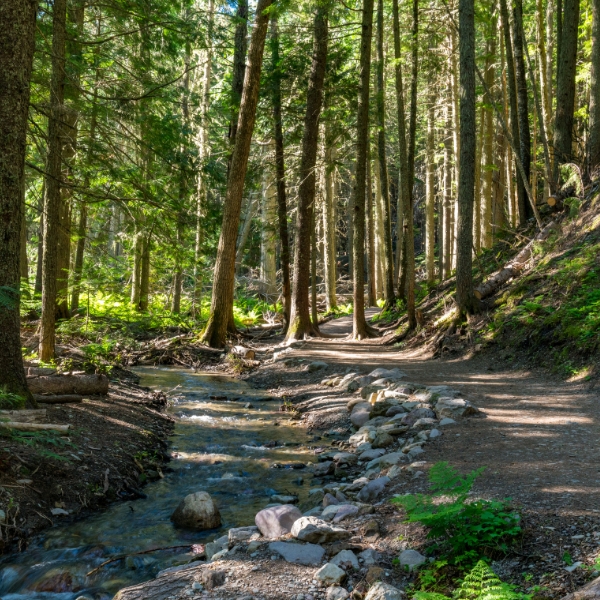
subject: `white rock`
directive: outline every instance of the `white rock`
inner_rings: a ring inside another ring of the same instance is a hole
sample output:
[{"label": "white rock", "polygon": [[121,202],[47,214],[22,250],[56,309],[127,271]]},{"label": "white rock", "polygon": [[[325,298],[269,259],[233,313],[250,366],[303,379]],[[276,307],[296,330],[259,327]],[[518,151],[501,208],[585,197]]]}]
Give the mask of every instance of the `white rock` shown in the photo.
[{"label": "white rock", "polygon": [[396,368],[390,370],[383,368],[378,368],[367,375],[374,379],[385,378],[396,379],[400,379],[406,376],[405,373]]},{"label": "white rock", "polygon": [[375,565],[379,562],[380,558],[379,553],[372,549],[367,549],[358,554],[359,559],[362,559],[363,565],[368,567]]},{"label": "white rock", "polygon": [[345,600],[349,598],[349,594],[344,588],[337,586],[333,586],[328,588],[326,596],[326,600]]},{"label": "white rock", "polygon": [[402,591],[388,584],[381,582],[376,582],[370,589],[364,600],[403,600],[404,595]]},{"label": "white rock", "polygon": [[297,507],[290,505],[282,505],[264,509],[258,513],[255,518],[255,522],[262,535],[267,538],[277,538],[290,533],[294,522],[302,517],[302,513]]},{"label": "white rock", "polygon": [[70,514],[65,510],[61,508],[52,508],[50,511],[53,516],[65,516]]},{"label": "white rock", "polygon": [[245,527],[234,528],[230,529],[228,533],[228,541],[231,546],[235,545],[242,542],[247,542],[258,539],[260,536],[260,532],[256,526],[249,526]]},{"label": "white rock", "polygon": [[466,400],[458,398],[442,397],[438,399],[438,400],[435,406],[435,410],[439,418],[449,417],[451,418],[464,417],[477,414],[479,410]]},{"label": "white rock", "polygon": [[341,528],[333,526],[323,520],[316,517],[303,517],[294,522],[291,532],[294,537],[302,541],[319,544],[320,543],[326,543],[346,539],[351,537],[351,533]]},{"label": "white rock", "polygon": [[347,571],[349,567],[358,570],[359,568],[359,564],[358,560],[353,552],[349,550],[342,550],[334,557],[329,562],[332,563]]},{"label": "white rock", "polygon": [[327,563],[317,571],[314,576],[316,580],[327,586],[340,583],[345,578],[346,574],[344,570],[332,563]]},{"label": "white rock", "polygon": [[454,419],[446,417],[447,418],[443,418],[439,423],[438,426],[442,426],[442,427],[454,424],[457,422]]},{"label": "white rock", "polygon": [[434,439],[440,437],[442,434],[443,433],[436,428],[435,428],[430,431],[429,436],[430,439]]},{"label": "white rock", "polygon": [[221,517],[218,508],[209,494],[203,490],[195,493],[190,494],[183,499],[170,517],[176,526],[188,529],[198,530],[202,530],[215,528],[221,526]]},{"label": "white rock", "polygon": [[281,555],[287,562],[311,566],[315,566],[320,564],[325,554],[324,548],[318,545],[312,544],[302,544],[287,542],[275,542],[268,544],[269,551],[274,551]]},{"label": "white rock", "polygon": [[400,566],[407,567],[410,572],[427,561],[426,557],[421,554],[415,550],[409,549],[402,552],[399,557]]}]

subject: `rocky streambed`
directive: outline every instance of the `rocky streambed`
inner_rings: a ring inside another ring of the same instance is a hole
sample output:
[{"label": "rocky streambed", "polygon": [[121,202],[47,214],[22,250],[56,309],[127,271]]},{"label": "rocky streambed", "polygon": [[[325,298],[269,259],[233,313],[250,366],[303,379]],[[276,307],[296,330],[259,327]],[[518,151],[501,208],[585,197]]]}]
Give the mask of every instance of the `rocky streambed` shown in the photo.
[{"label": "rocky streambed", "polygon": [[[414,569],[428,560],[406,540],[392,534],[402,528],[398,512],[387,501],[393,494],[418,490],[423,484],[422,471],[427,444],[438,443],[447,428],[456,427],[459,420],[481,413],[456,391],[446,386],[427,386],[406,382],[404,374],[398,370],[377,369],[369,374],[349,373],[324,379],[320,386],[344,393],[351,426],[327,432],[312,449],[317,462],[309,466],[305,477],[310,483],[304,498],[271,498],[271,502],[208,543],[193,565],[180,565],[161,571],[155,579],[121,590],[116,597],[120,600],[199,597],[209,599],[268,600],[273,599],[318,600],[395,600],[401,598]],[[306,372],[314,373],[327,368],[326,363],[306,364]]]}]

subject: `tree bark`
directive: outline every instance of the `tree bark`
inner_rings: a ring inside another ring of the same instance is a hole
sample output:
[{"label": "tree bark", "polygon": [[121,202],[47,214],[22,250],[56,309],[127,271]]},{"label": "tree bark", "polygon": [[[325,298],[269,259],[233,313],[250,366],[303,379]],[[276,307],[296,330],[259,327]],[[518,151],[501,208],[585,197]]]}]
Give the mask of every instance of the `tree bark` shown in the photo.
[{"label": "tree bark", "polygon": [[149,304],[149,290],[150,268],[150,234],[143,236],[142,245],[140,273],[140,293],[138,310],[142,312],[147,312]]},{"label": "tree bark", "polygon": [[323,206],[323,234],[324,256],[325,285],[327,312],[333,311],[337,308],[336,287],[337,276],[336,271],[336,218],[335,203],[336,199],[335,192],[335,167],[336,149],[326,122],[325,129],[324,201]]},{"label": "tree bark", "polygon": [[564,21],[562,25],[562,36],[559,48],[557,81],[556,108],[554,131],[554,149],[555,153],[554,172],[554,181],[559,182],[559,165],[572,161],[573,128],[575,101],[575,82],[577,55],[579,16],[579,0],[564,0]]},{"label": "tree bark", "polygon": [[234,145],[238,127],[238,120],[243,91],[246,65],[248,22],[248,0],[238,0],[236,15],[236,25],[234,45],[233,74],[231,96],[232,113],[230,123],[230,131],[229,136],[232,149]]},{"label": "tree bark", "polygon": [[269,302],[275,302],[277,297],[276,268],[276,236],[277,226],[276,222],[277,214],[277,204],[275,180],[269,164],[265,169],[263,176],[263,183],[262,198],[263,202],[262,211],[261,254],[261,280],[265,282],[266,286],[266,292]]},{"label": "tree bark", "polygon": [[28,390],[23,367],[20,334],[20,244],[24,202],[23,191],[31,75],[33,55],[35,46],[35,23],[37,3],[29,0],[3,0],[0,5],[0,87],[3,91],[0,95],[0,157],[0,257],[0,355],[0,388],[25,398],[28,408],[36,405]]},{"label": "tree bark", "polygon": [[97,394],[104,395],[108,394],[109,384],[108,378],[104,375],[56,375],[52,376],[43,376],[26,378],[32,394],[69,394],[90,395]]},{"label": "tree bark", "polygon": [[376,285],[375,266],[376,262],[375,251],[375,236],[376,232],[375,215],[372,190],[372,174],[370,154],[370,143],[367,152],[366,196],[365,200],[366,206],[365,210],[366,218],[367,246],[367,254],[368,260],[367,271],[368,275],[367,288],[368,306],[376,306],[377,295],[376,294]]},{"label": "tree bark", "polygon": [[[531,137],[529,123],[528,94],[524,52],[523,13],[521,0],[514,0],[513,18],[514,61],[517,91],[517,113],[519,125],[519,144],[520,158],[527,184],[530,180],[531,160]],[[528,219],[534,215],[531,205],[527,200],[526,183],[519,171],[518,178],[518,185],[520,190],[518,194],[521,225],[525,225]]]},{"label": "tree bark", "polygon": [[385,125],[385,95],[384,72],[384,29],[383,0],[378,0],[377,9],[377,59],[376,82],[377,146],[380,172],[381,188],[384,212],[383,216],[385,237],[385,297],[385,308],[389,309],[393,307],[395,303],[394,280],[394,267],[392,243],[389,183],[387,167]]},{"label": "tree bark", "polygon": [[325,2],[318,5],[314,21],[314,41],[312,63],[307,96],[300,169],[300,182],[298,190],[298,201],[294,255],[292,299],[290,325],[286,337],[286,341],[302,339],[306,336],[319,334],[317,326],[310,321],[308,296],[311,252],[311,227],[313,220],[316,181],[315,168],[318,145],[319,119],[323,103],[323,90],[327,58],[328,40],[328,6]]},{"label": "tree bark", "polygon": [[591,65],[591,74],[589,115],[588,158],[588,172],[591,179],[598,175],[598,167],[600,167],[600,0],[592,0],[592,40]]},{"label": "tree bark", "polygon": [[460,166],[458,192],[457,274],[456,279],[456,298],[460,317],[473,311],[472,251],[473,245],[474,168],[476,149],[476,117],[475,58],[475,19],[474,0],[459,0],[459,37],[461,98],[460,103]]},{"label": "tree bark", "polygon": [[286,333],[289,325],[291,306],[290,259],[285,171],[282,111],[281,102],[281,73],[279,47],[279,37],[277,19],[274,15],[271,21],[272,76],[272,95],[274,126],[276,176],[279,235],[281,248],[280,253],[280,259],[282,274],[283,322],[283,333]]},{"label": "tree bark", "polygon": [[83,202],[81,202],[78,222],[75,259],[73,273],[73,285],[71,301],[71,311],[76,312],[79,308],[79,304],[81,289],[81,282],[83,269],[83,265],[87,227],[87,205]]},{"label": "tree bark", "polygon": [[265,12],[271,5],[273,0],[259,0],[256,11],[255,26],[252,35],[249,52],[244,87],[240,109],[238,127],[227,186],[221,233],[217,253],[210,317],[203,335],[203,339],[210,347],[221,348],[225,344],[228,322],[233,309],[235,265],[235,241],[237,237],[242,199],[251,141],[255,122],[263,54],[269,18]]},{"label": "tree bark", "polygon": [[46,165],[44,212],[42,295],[42,313],[40,324],[39,359],[48,363],[54,358],[55,348],[55,332],[57,293],[59,228],[60,223],[61,185],[62,126],[64,114],[65,58],[67,0],[55,0],[53,7],[52,61],[52,69],[50,89],[50,114],[48,124],[48,151]]},{"label": "tree bark", "polygon": [[429,99],[427,126],[426,155],[426,258],[427,283],[432,286],[435,281],[435,166],[435,108],[436,98],[435,94],[431,93]]},{"label": "tree bark", "polygon": [[363,5],[361,31],[359,76],[360,78],[357,117],[357,131],[356,140],[357,156],[355,174],[355,186],[353,196],[353,246],[352,250],[353,262],[354,303],[353,322],[353,338],[359,340],[371,335],[366,322],[364,310],[364,254],[366,175],[366,166],[369,130],[369,107],[370,85],[371,52],[374,0],[363,0]]},{"label": "tree bark", "polygon": [[[452,107],[451,98],[449,98],[446,107],[445,139],[444,142],[444,178],[443,195],[444,227],[443,243],[444,265],[442,280],[448,279],[451,275],[452,265],[453,231],[452,220],[452,175],[454,168],[452,164],[452,149],[453,145],[452,136],[452,120],[451,113]],[[453,92],[449,90],[449,97]]]}]

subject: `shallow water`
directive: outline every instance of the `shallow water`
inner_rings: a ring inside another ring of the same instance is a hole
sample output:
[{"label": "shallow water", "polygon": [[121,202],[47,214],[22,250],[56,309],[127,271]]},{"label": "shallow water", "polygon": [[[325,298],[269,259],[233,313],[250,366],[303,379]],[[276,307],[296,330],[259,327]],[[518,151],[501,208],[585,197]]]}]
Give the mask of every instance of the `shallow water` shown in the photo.
[{"label": "shallow water", "polygon": [[[190,372],[182,369],[145,367],[137,369],[142,385],[165,391],[176,389],[170,394],[175,398],[169,411],[177,420],[171,442],[171,473],[144,488],[147,498],[112,505],[104,512],[73,524],[54,527],[32,541],[27,552],[4,558],[0,563],[0,600],[73,600],[80,598],[110,599],[122,587],[152,578],[158,571],[190,559],[189,545],[208,541],[224,534],[231,527],[254,524],[254,515],[267,504],[272,494],[297,494],[301,501],[307,496],[310,477],[302,470],[270,467],[274,463],[311,462],[315,458],[306,450],[306,432],[278,412],[278,402],[265,399],[264,393],[249,388],[246,383],[226,376]],[[174,528],[169,517],[181,499],[188,494],[200,490],[207,490],[218,503],[222,518],[222,528],[207,532],[189,532]],[[109,564],[90,578],[85,575],[106,560],[146,550],[181,545],[187,548],[134,556]],[[55,576],[54,592],[37,591],[42,583]],[[63,582],[63,593],[56,586],[57,579]],[[276,439],[278,447],[268,448]],[[243,408],[250,401],[253,408]]]}]

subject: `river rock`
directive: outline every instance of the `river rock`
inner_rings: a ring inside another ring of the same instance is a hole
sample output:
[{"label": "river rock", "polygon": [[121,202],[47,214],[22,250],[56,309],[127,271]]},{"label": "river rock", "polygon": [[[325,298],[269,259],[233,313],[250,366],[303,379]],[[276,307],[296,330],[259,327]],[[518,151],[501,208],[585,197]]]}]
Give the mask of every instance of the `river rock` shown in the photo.
[{"label": "river rock", "polygon": [[380,448],[375,449],[371,449],[367,450],[362,453],[358,457],[360,461],[371,461],[380,457],[385,454],[385,450]]},{"label": "river rock", "polygon": [[401,414],[406,414],[406,409],[401,405],[393,405],[386,411],[385,416],[390,417],[392,417]]},{"label": "river rock", "polygon": [[327,543],[351,537],[351,533],[341,528],[333,526],[323,520],[316,517],[302,517],[293,524],[291,534],[296,538],[302,541],[319,544],[320,543]]},{"label": "river rock", "polygon": [[434,439],[439,437],[443,434],[436,428],[435,428],[430,431],[429,436],[430,439]]},{"label": "river rock", "polygon": [[405,425],[411,426],[420,419],[425,418],[436,418],[436,413],[429,408],[422,407],[418,407],[413,409],[406,415],[401,419],[401,423]]},{"label": "river rock", "polygon": [[384,390],[386,388],[383,386],[377,386],[372,384],[368,384],[361,388],[360,394],[362,398],[366,400],[366,399],[370,398],[371,394],[379,392],[380,390]]},{"label": "river rock", "polygon": [[419,446],[413,446],[415,447],[411,448],[407,454],[408,459],[412,462],[415,458],[424,453],[423,447]]},{"label": "river rock", "polygon": [[448,386],[444,385],[437,386],[428,386],[427,390],[433,394],[436,394],[441,397],[449,397],[453,398],[459,396],[460,392]]},{"label": "river rock", "polygon": [[359,569],[359,564],[358,560],[356,556],[352,551],[348,550],[342,550],[334,557],[329,562],[338,566],[346,571],[350,568],[357,570]]},{"label": "river rock", "polygon": [[448,417],[441,419],[441,420],[438,425],[444,427],[449,425],[456,424],[456,422],[454,419]]},{"label": "river rock", "polygon": [[358,557],[362,562],[364,566],[369,567],[375,565],[380,561],[381,557],[379,553],[372,549],[367,549],[359,553]]},{"label": "river rock", "polygon": [[354,406],[350,418],[350,420],[354,426],[360,428],[366,424],[370,419],[370,414],[371,408],[370,404],[366,403],[361,403]]},{"label": "river rock", "polygon": [[404,595],[402,591],[386,583],[377,581],[370,589],[364,600],[403,600]]},{"label": "river rock", "polygon": [[338,506],[338,509],[333,518],[333,523],[338,523],[345,519],[358,514],[360,510],[357,506],[346,504]]},{"label": "river rock", "polygon": [[356,454],[348,452],[337,452],[333,457],[334,462],[339,464],[354,465],[358,462],[358,457]]},{"label": "river rock", "polygon": [[324,507],[328,507],[332,505],[337,505],[340,503],[338,499],[330,493],[327,493],[323,498],[323,502],[322,502]]},{"label": "river rock", "polygon": [[290,533],[293,525],[296,521],[302,517],[302,514],[297,507],[290,505],[281,505],[275,507],[263,509],[255,516],[255,521],[256,525],[264,537],[269,538],[277,538]]},{"label": "river rock", "polygon": [[399,557],[400,566],[408,568],[409,571],[411,571],[425,563],[428,559],[417,551],[412,549],[407,549],[402,552]]},{"label": "river rock", "polygon": [[202,569],[200,576],[200,581],[206,589],[210,590],[223,585],[225,582],[226,575],[225,571],[216,570],[210,569]]},{"label": "river rock", "polygon": [[329,364],[323,361],[314,361],[310,363],[309,363],[307,367],[307,371],[310,372],[315,372],[324,369],[328,368]]},{"label": "river rock", "polygon": [[457,418],[475,415],[480,411],[466,400],[458,398],[442,397],[438,399],[438,400],[435,406],[435,410],[439,418],[449,417],[452,418]]},{"label": "river rock", "polygon": [[347,590],[339,586],[332,586],[328,588],[326,596],[326,600],[346,600],[349,598],[349,594]]},{"label": "river rock", "polygon": [[298,503],[298,497],[289,495],[281,495],[277,494],[270,497],[271,503],[277,503],[286,505],[290,504],[294,504]]},{"label": "river rock", "polygon": [[341,582],[345,578],[346,574],[340,567],[332,563],[327,563],[317,571],[314,576],[316,580],[327,586],[337,584]]},{"label": "river rock", "polygon": [[325,554],[325,549],[319,545],[309,543],[305,544],[286,542],[271,542],[268,547],[270,552],[276,552],[282,556],[287,562],[311,566],[320,564]]},{"label": "river rock", "polygon": [[401,379],[407,375],[397,368],[392,369],[378,368],[367,375],[375,380],[380,378]]},{"label": "river rock", "polygon": [[314,464],[312,467],[313,474],[317,477],[322,477],[333,473],[335,466],[333,461],[325,461],[320,463]]},{"label": "river rock", "polygon": [[419,431],[433,428],[437,424],[437,420],[433,418],[420,418],[413,424],[412,429]]},{"label": "river rock", "polygon": [[371,503],[378,498],[390,481],[388,477],[384,476],[373,480],[366,484],[357,495],[357,498],[360,502]]},{"label": "river rock", "polygon": [[404,461],[405,457],[402,452],[393,452],[379,457],[374,459],[367,464],[367,469],[371,469],[375,467],[384,468],[396,465],[400,462]]},{"label": "river rock", "polygon": [[375,440],[372,443],[373,448],[377,449],[378,448],[386,448],[394,444],[394,438],[388,433],[384,431],[381,431],[376,434]]},{"label": "river rock", "polygon": [[221,517],[218,508],[209,494],[203,490],[195,493],[190,494],[183,499],[171,516],[171,521],[178,527],[195,530],[203,530],[215,528],[221,526]]},{"label": "river rock", "polygon": [[347,411],[351,413],[353,411],[354,407],[360,404],[369,405],[370,407],[369,403],[365,402],[362,398],[358,397],[349,400],[346,405]]},{"label": "river rock", "polygon": [[245,542],[249,542],[258,539],[260,536],[260,532],[256,526],[249,526],[243,527],[233,528],[229,530],[228,535],[228,542],[230,546],[233,546],[240,543]]}]

